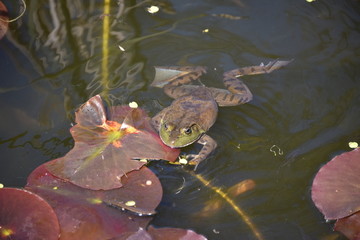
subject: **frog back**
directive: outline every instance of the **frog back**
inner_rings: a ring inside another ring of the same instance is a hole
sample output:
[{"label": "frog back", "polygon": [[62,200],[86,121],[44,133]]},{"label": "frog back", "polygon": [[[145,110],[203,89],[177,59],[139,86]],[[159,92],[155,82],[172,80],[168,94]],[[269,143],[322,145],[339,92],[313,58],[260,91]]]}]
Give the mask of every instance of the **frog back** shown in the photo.
[{"label": "frog back", "polygon": [[216,102],[207,88],[201,86],[197,86],[191,93],[175,99],[171,105],[173,107],[169,110],[168,114],[167,119],[173,122],[177,122],[177,126],[182,127],[186,127],[186,125],[198,124],[205,133],[213,124],[216,120],[218,111],[218,106]]}]

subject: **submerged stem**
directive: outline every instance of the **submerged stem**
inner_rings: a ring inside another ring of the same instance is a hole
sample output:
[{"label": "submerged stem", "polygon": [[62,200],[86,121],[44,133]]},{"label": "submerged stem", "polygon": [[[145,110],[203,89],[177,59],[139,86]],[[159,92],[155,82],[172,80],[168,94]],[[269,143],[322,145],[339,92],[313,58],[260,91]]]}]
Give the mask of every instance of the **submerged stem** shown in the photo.
[{"label": "submerged stem", "polygon": [[108,76],[109,78],[108,68],[109,48],[108,49],[109,40],[110,26],[109,28],[110,22],[110,0],[104,0],[103,26],[102,45],[102,50],[103,54],[102,61],[102,77],[101,84],[103,89],[103,93],[102,95],[106,98],[107,98],[108,86]]},{"label": "submerged stem", "polygon": [[195,177],[205,186],[209,188],[218,194],[222,198],[233,208],[236,213],[238,213],[243,220],[251,230],[258,240],[264,240],[263,236],[262,235],[254,224],[246,213],[237,205],[236,204],[233,199],[230,198],[226,193],[221,190],[222,189],[211,184],[211,182],[205,179],[202,175],[191,172],[191,175]]}]

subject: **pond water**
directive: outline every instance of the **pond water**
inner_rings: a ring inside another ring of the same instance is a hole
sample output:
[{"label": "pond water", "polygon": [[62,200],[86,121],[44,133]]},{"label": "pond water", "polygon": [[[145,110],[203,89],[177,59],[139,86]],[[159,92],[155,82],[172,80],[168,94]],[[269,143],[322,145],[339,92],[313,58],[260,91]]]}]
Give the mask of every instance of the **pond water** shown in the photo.
[{"label": "pond water", "polygon": [[[213,155],[199,166],[196,173],[224,191],[240,181],[251,179],[256,183],[255,188],[235,198],[235,203],[245,212],[264,239],[345,239],[341,235],[332,231],[332,223],[327,223],[311,201],[311,183],[318,169],[335,155],[350,150],[348,143],[352,141],[360,142],[360,2],[356,0],[317,0],[313,2],[302,0],[277,0],[269,1],[231,0],[114,1],[110,1],[109,12],[104,11],[104,1],[71,1],[40,0],[27,2],[26,13],[18,20],[10,24],[7,34],[0,42],[0,150],[1,156],[0,183],[10,187],[23,187],[31,171],[40,164],[63,155],[71,149],[74,143],[68,130],[74,122],[74,112],[79,105],[97,93],[106,96],[113,105],[135,101],[152,115],[171,103],[170,99],[158,89],[149,86],[154,76],[153,66],[180,65],[207,65],[212,71],[201,79],[205,85],[221,87],[222,72],[233,68],[258,64],[276,59],[295,59],[291,64],[270,74],[243,77],[254,96],[254,100],[244,105],[220,109],[217,121],[209,133],[220,145]],[[152,224],[159,227],[171,226],[192,229],[210,239],[258,239],[231,206],[225,202],[218,212],[199,218],[199,213],[209,199],[220,199],[216,193],[183,168],[160,162],[149,165],[163,182],[164,197]],[[17,17],[21,1],[3,1],[9,9],[9,17]],[[152,5],[160,6],[160,12],[150,13],[148,9]]]}]

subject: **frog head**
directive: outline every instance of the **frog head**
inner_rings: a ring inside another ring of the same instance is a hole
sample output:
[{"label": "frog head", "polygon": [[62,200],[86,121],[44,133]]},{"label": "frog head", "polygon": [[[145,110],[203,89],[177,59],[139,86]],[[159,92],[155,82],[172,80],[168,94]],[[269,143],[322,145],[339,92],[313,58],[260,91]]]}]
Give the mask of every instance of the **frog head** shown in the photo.
[{"label": "frog head", "polygon": [[161,122],[159,132],[160,137],[163,142],[163,143],[172,148],[179,148],[187,146],[193,143],[199,139],[205,132],[199,125],[195,123],[189,124],[184,127],[178,127],[174,124],[167,122]]}]

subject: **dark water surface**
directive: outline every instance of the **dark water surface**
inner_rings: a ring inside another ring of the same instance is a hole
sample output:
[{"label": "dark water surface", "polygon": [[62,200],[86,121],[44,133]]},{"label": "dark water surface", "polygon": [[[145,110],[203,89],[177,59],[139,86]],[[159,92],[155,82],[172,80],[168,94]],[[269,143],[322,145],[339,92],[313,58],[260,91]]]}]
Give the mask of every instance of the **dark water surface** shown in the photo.
[{"label": "dark water surface", "polygon": [[[130,101],[136,101],[152,115],[172,101],[159,90],[148,87],[153,78],[153,65],[204,65],[214,70],[201,81],[207,85],[220,86],[223,71],[242,66],[255,65],[275,59],[294,59],[290,66],[267,75],[244,77],[255,98],[246,105],[221,109],[216,123],[209,133],[220,145],[213,156],[198,167],[197,173],[224,190],[245,179],[254,179],[257,187],[234,199],[236,203],[246,212],[265,239],[345,239],[332,231],[332,223],[326,223],[311,201],[310,191],[313,178],[319,168],[337,154],[349,150],[348,141],[360,141],[360,2],[356,0],[320,0],[310,3],[304,0],[275,0],[271,1],[229,0],[225,1],[205,0],[197,1],[183,0],[161,1],[160,13],[150,14],[146,8],[160,2],[144,3],[137,1],[111,1],[108,58],[103,59],[104,28],[103,1],[73,1],[40,0],[28,1],[25,16],[10,25],[8,33],[0,42],[0,147],[1,159],[0,182],[7,186],[20,187],[25,185],[28,174],[37,166],[49,160],[62,156],[71,149],[73,142],[68,129],[74,121],[74,110],[93,95],[100,93],[108,96],[112,104],[126,104]],[[164,184],[164,199],[152,224],[159,227],[168,226],[193,229],[211,239],[256,239],[239,215],[227,204],[214,214],[203,219],[195,215],[203,208],[206,201],[220,197],[182,168],[161,163],[150,164]],[[19,9],[17,1],[4,0],[13,18]],[[221,17],[212,14],[228,14],[233,17]],[[126,50],[121,51],[119,45]]]}]

